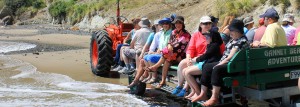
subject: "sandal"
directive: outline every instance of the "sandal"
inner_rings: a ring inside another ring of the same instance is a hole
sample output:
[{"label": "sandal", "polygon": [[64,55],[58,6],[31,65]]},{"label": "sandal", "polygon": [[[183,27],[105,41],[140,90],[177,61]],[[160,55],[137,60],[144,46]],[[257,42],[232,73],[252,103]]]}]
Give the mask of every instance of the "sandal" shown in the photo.
[{"label": "sandal", "polygon": [[149,77],[146,78],[140,82],[142,82],[145,83],[152,78],[147,78]]},{"label": "sandal", "polygon": [[147,67],[142,68],[146,71],[151,72],[155,72],[152,70],[148,67]]},{"label": "sandal", "polygon": [[151,79],[146,82],[146,83],[151,84],[157,82],[157,79],[155,78],[151,78]]},{"label": "sandal", "polygon": [[139,79],[139,81],[142,81],[148,77],[146,75],[146,78],[143,74]]},{"label": "sandal", "polygon": [[138,84],[138,82],[136,81],[134,81],[126,87],[131,88]]},{"label": "sandal", "polygon": [[166,85],[165,83],[158,83],[160,84],[155,87],[158,89],[159,89]]}]

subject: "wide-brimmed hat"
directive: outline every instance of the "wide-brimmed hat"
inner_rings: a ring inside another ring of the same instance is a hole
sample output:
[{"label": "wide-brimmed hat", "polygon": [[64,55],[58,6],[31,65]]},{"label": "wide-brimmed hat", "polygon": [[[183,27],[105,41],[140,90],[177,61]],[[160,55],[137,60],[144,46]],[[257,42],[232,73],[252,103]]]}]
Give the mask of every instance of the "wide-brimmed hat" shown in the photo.
[{"label": "wide-brimmed hat", "polygon": [[171,23],[172,22],[170,18],[163,18],[163,19],[159,21],[159,24],[167,23]]},{"label": "wide-brimmed hat", "polygon": [[253,17],[252,16],[248,16],[250,17],[246,17],[243,21],[245,27],[246,26],[249,24],[254,23]]},{"label": "wide-brimmed hat", "polygon": [[177,16],[172,23],[176,23],[178,21],[182,23],[184,23],[184,17],[182,16]]},{"label": "wide-brimmed hat", "polygon": [[273,8],[271,8],[267,10],[266,11],[266,12],[258,17],[262,18],[266,17],[271,18],[279,18],[278,12],[272,7]]},{"label": "wide-brimmed hat", "polygon": [[231,23],[228,28],[229,28],[230,31],[236,31],[242,34],[244,34],[244,30],[242,29],[244,29],[244,25],[243,21],[235,19],[231,22]]},{"label": "wide-brimmed hat", "polygon": [[203,23],[212,22],[210,17],[208,16],[204,16],[200,18],[200,23]]},{"label": "wide-brimmed hat", "polygon": [[142,18],[140,22],[137,24],[141,27],[149,27],[149,26],[151,23],[148,18]]},{"label": "wide-brimmed hat", "polygon": [[283,20],[282,21],[295,22],[294,17],[294,15],[292,14],[285,14]]}]

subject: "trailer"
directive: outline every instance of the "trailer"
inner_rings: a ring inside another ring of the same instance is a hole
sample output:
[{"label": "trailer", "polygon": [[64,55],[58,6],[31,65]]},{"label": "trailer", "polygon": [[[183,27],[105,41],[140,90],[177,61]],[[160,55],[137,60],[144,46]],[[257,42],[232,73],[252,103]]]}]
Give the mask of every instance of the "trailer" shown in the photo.
[{"label": "trailer", "polygon": [[[232,59],[228,63],[228,67],[227,71],[228,75],[223,78],[224,85],[222,88],[222,92],[220,96],[220,105],[229,106],[225,104],[236,104],[238,98],[239,103],[242,106],[247,106],[248,99],[255,100],[264,101],[268,101],[270,106],[279,107],[295,107],[300,105],[300,99],[300,93],[299,89],[297,85],[300,74],[300,46],[283,46],[285,47],[265,48],[252,48],[240,51],[236,53]],[[176,79],[172,79],[172,77],[176,77],[177,74],[171,70],[168,74],[168,84],[176,83]],[[170,93],[176,87],[169,86],[165,86],[160,89]],[[196,107],[202,107],[201,103],[204,101],[200,101],[195,103],[191,104],[191,106]],[[138,86],[132,88],[131,87],[131,91],[136,91],[137,87],[140,91],[142,87]],[[129,82],[130,83],[134,76],[128,76]],[[171,66],[170,69],[177,70],[177,66]],[[154,86],[159,83],[153,83]],[[141,94],[142,92],[138,93]]]}]

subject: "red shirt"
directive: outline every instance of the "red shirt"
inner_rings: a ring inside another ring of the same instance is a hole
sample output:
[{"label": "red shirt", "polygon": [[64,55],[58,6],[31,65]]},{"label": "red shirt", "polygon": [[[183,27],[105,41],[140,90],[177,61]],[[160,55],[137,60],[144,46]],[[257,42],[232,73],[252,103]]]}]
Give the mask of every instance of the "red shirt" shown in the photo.
[{"label": "red shirt", "polygon": [[263,36],[266,29],[266,25],[265,27],[264,25],[260,27],[256,30],[253,41],[260,41],[262,37]]},{"label": "red shirt", "polygon": [[194,35],[193,33],[187,49],[186,54],[190,54],[191,58],[193,58],[199,56],[200,56],[205,53],[207,44],[206,45],[206,40],[205,36],[201,35],[203,34],[201,33],[198,31],[199,32],[195,32]]}]

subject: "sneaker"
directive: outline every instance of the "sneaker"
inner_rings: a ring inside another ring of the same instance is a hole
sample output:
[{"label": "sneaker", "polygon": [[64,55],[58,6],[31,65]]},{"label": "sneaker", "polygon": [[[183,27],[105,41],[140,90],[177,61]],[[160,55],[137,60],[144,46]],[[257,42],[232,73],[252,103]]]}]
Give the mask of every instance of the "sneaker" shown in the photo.
[{"label": "sneaker", "polygon": [[136,69],[132,67],[131,66],[130,72],[132,72],[136,71]]},{"label": "sneaker", "polygon": [[130,75],[131,74],[134,72],[134,69],[127,69],[126,67],[126,71],[125,69],[123,73],[122,71],[122,73]]},{"label": "sneaker", "polygon": [[172,95],[176,95],[181,91],[183,87],[178,86],[173,90]]},{"label": "sneaker", "polygon": [[119,71],[123,69],[123,67],[119,65],[119,66],[111,70],[112,71]]},{"label": "sneaker", "polygon": [[118,67],[120,65],[116,64],[110,67],[113,69],[114,69]]},{"label": "sneaker", "polygon": [[128,68],[124,67],[122,69],[117,72],[121,73],[124,73],[127,69]]},{"label": "sneaker", "polygon": [[184,97],[186,92],[186,89],[182,89],[177,95],[179,97]]}]

